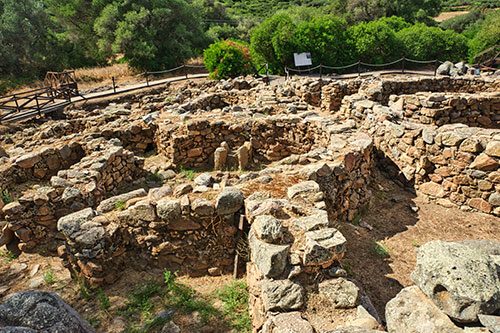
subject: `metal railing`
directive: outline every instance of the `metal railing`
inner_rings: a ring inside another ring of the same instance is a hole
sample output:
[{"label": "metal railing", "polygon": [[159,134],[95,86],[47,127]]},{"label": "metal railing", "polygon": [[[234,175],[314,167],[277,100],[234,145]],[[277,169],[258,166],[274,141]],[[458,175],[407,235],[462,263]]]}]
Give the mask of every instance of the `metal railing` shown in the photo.
[{"label": "metal railing", "polygon": [[437,60],[421,61],[404,57],[391,62],[379,64],[371,64],[360,61],[344,66],[329,66],[321,64],[310,68],[299,69],[286,67],[284,69],[288,80],[294,72],[300,75],[306,74],[311,75],[319,75],[321,79],[325,75],[339,75],[356,74],[360,76],[365,73],[377,72],[388,73],[400,73],[404,74],[410,72],[419,72],[414,69],[419,68],[432,66],[432,71],[426,71],[426,73],[432,72],[434,76],[436,75],[438,66],[444,62]]}]

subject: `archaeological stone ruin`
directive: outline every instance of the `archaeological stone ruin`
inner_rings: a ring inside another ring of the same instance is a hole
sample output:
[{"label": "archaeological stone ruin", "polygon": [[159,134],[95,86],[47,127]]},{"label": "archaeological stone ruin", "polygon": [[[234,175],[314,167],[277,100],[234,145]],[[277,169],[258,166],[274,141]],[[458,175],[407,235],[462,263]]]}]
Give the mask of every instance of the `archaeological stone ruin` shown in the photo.
[{"label": "archaeological stone ruin", "polygon": [[[417,248],[417,263],[411,276],[414,286],[405,287],[386,306],[384,314],[376,311],[361,282],[351,279],[343,262],[351,240],[340,231],[342,224],[358,224],[373,198],[374,174],[380,172],[435,204],[477,214],[488,214],[500,224],[500,79],[484,77],[370,77],[345,80],[306,78],[281,79],[268,85],[260,79],[245,77],[224,81],[193,80],[144,91],[105,102],[74,105],[50,118],[0,127],[0,189],[4,194],[0,200],[0,244],[15,253],[34,253],[60,258],[74,279],[83,280],[91,288],[103,288],[123,278],[123,266],[131,266],[140,271],[154,266],[192,277],[237,274],[246,278],[253,331],[263,333],[327,332],[364,333],[500,332],[500,241],[430,242]],[[33,292],[16,294],[0,305],[0,328],[13,327],[6,332],[92,332],[92,328],[55,294]],[[51,303],[50,316],[64,316],[64,323],[34,324],[23,316],[12,315],[12,308],[44,307]],[[323,325],[328,315],[341,317],[331,326]]]}]

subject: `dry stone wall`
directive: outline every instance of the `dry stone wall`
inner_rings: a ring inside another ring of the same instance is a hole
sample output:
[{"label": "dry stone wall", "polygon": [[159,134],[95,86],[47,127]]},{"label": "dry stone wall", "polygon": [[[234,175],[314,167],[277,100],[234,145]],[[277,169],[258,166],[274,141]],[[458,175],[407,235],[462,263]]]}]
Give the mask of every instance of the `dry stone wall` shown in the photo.
[{"label": "dry stone wall", "polygon": [[[194,276],[212,274],[217,275],[230,272],[233,268],[233,263],[236,247],[236,233],[244,197],[238,189],[227,187],[222,191],[211,193],[213,199],[207,199],[193,194],[180,197],[170,195],[158,198],[151,191],[149,196],[142,190],[128,196],[130,205],[126,210],[120,210],[113,206],[100,205],[95,211],[90,207],[59,219],[58,228],[66,238],[66,244],[60,251],[69,266],[93,285],[98,285],[112,282],[120,276],[123,266],[132,264],[134,258],[143,265],[154,265]],[[124,200],[124,195],[110,199],[111,201]]]},{"label": "dry stone wall", "polygon": [[34,186],[28,190],[17,200],[4,206],[2,212],[8,224],[7,228],[12,231],[21,242],[20,247],[22,251],[31,251],[43,244],[52,248],[59,242],[56,227],[57,219],[72,212],[77,211],[85,207],[94,206],[102,200],[106,195],[142,174],[142,160],[135,157],[132,153],[112,144],[105,143],[97,146],[100,150],[96,151],[85,157],[78,163],[66,170],[62,170],[52,177],[48,186]]},{"label": "dry stone wall", "polygon": [[55,146],[48,146],[29,153],[22,153],[12,158],[8,161],[0,166],[0,188],[10,190],[18,184],[24,183],[30,180],[47,181],[60,170],[67,168],[81,159],[85,153],[81,145],[75,141],[70,143]]},{"label": "dry stone wall", "polygon": [[[370,101],[359,95],[355,95],[345,98],[341,111],[342,116],[357,119],[361,127],[373,137],[375,146],[389,164],[394,164],[407,180],[415,184],[420,192],[446,206],[458,206],[464,209],[469,208],[496,215],[500,215],[499,200],[500,187],[499,180],[500,130],[471,127],[461,124],[451,124],[438,127],[414,122],[410,113],[410,122],[398,109],[386,107],[378,103]],[[386,163],[383,168],[391,168]]]},{"label": "dry stone wall", "polygon": [[457,93],[453,94],[441,93],[419,93],[412,95],[391,96],[389,104],[394,110],[403,112],[405,118],[410,119],[423,124],[428,124],[440,126],[452,123],[461,123],[473,127],[500,128],[500,92],[494,93],[471,94]]},{"label": "dry stone wall", "polygon": [[247,119],[237,120],[233,122],[227,121],[210,121],[206,120],[192,121],[178,127],[171,124],[159,125],[157,137],[157,145],[160,152],[170,157],[173,164],[179,166],[190,167],[213,166],[213,154],[222,142],[226,142],[231,150],[235,150],[246,142],[250,142],[254,157],[264,163],[279,160],[292,154],[298,154],[306,152],[315,147],[328,144],[328,133],[323,132],[321,126],[315,121],[306,121],[302,118],[291,116],[286,117],[278,116],[259,120]]},{"label": "dry stone wall", "polygon": [[346,250],[346,239],[335,227],[339,222],[354,219],[368,202],[371,194],[367,187],[371,168],[372,141],[366,136],[355,136],[348,145],[352,150],[339,161],[314,163],[303,167],[301,173],[307,179],[288,188],[286,199],[270,198],[258,199],[259,195],[255,193],[245,201],[247,216],[251,222],[251,228],[249,233],[250,261],[247,266],[247,281],[249,286],[251,315],[254,332],[270,333],[290,326],[299,327],[301,332],[314,332],[317,321],[311,320],[311,313],[315,300],[322,299],[330,308],[353,309],[360,305],[362,293],[355,283],[346,279],[340,264]]}]

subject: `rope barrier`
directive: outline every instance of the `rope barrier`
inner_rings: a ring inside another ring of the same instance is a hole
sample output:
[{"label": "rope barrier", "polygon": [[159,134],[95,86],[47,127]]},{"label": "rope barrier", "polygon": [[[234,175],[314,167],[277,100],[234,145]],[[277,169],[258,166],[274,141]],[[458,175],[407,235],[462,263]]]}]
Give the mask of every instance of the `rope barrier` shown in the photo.
[{"label": "rope barrier", "polygon": [[439,60],[435,60],[423,61],[417,60],[406,58],[404,59],[407,61],[416,63],[425,64],[433,64],[437,62],[441,62]]},{"label": "rope barrier", "polygon": [[369,67],[383,67],[396,64],[406,59],[402,58],[395,61],[389,63],[379,64],[370,64],[362,62],[360,62],[360,66],[361,65]]},{"label": "rope barrier", "polygon": [[186,65],[182,65],[180,66],[175,68],[162,71],[146,72],[144,73],[147,75],[154,75],[167,73],[175,71],[180,69],[186,67]]},{"label": "rope barrier", "polygon": [[318,65],[318,66],[308,69],[302,69],[304,70],[298,69],[294,69],[286,67],[286,69],[296,72],[301,73],[307,72],[311,72],[311,71],[319,68],[323,65]]},{"label": "rope barrier", "polygon": [[319,65],[324,68],[329,69],[337,70],[350,68],[358,65],[360,63],[358,62],[354,63],[349,65],[337,67],[330,66],[324,65]]}]

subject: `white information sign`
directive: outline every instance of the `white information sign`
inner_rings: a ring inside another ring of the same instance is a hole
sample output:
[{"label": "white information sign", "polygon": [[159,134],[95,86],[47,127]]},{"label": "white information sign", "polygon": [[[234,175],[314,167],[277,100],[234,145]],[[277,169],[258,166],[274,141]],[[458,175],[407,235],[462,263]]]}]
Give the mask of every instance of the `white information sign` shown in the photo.
[{"label": "white information sign", "polygon": [[305,66],[311,66],[312,64],[312,60],[311,53],[307,52],[303,52],[305,53],[294,53],[294,59],[295,65],[296,67]]}]

